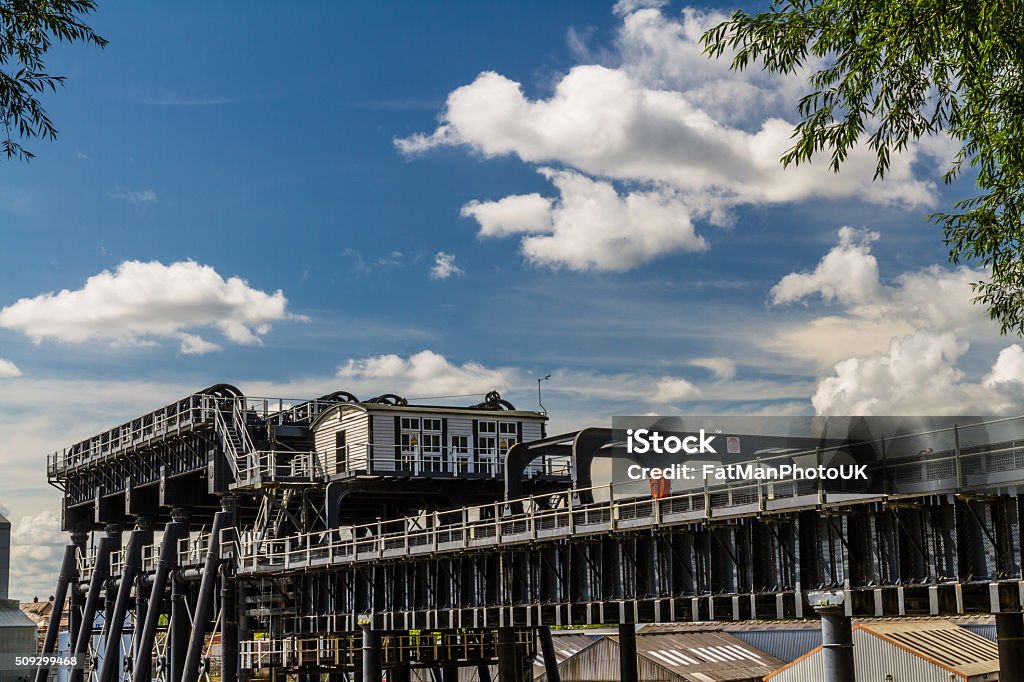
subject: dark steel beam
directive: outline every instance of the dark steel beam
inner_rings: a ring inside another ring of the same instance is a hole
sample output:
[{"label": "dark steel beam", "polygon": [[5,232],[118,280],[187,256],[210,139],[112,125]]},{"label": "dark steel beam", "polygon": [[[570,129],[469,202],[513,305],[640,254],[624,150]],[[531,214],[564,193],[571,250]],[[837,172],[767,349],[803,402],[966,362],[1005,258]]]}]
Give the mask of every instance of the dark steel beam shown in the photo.
[{"label": "dark steel beam", "polygon": [[181,678],[181,682],[197,682],[199,678],[203,644],[210,625],[213,609],[214,594],[218,578],[217,566],[219,561],[220,531],[230,519],[230,512],[220,511],[215,514],[211,528],[209,545],[193,618],[192,629]]},{"label": "dark steel beam", "polygon": [[113,607],[110,611],[110,620],[106,626],[105,650],[99,673],[99,682],[114,682],[120,665],[121,641],[128,604],[137,573],[141,563],[142,543],[148,533],[144,530],[133,530],[130,535],[125,557],[120,584]]},{"label": "dark steel beam", "polygon": [[[78,548],[75,544],[66,546],[55,593],[54,602],[47,626],[42,652],[44,660],[47,654],[52,654],[55,650],[65,603],[67,597],[69,581],[77,577],[77,570],[76,561]],[[35,682],[46,682],[49,675],[49,667],[39,667],[35,678]]]},{"label": "dark steel beam", "polygon": [[[109,573],[110,556],[113,544],[112,538],[105,536],[100,538],[97,544],[96,560],[90,580],[82,615],[81,623],[73,652],[82,655],[88,652],[99,600]],[[71,669],[68,682],[82,682],[84,675],[84,668]]]},{"label": "dark steel beam", "polygon": [[177,566],[177,540],[186,531],[183,524],[172,521],[166,525],[160,549],[159,560],[152,579],[152,586],[150,592],[150,601],[139,642],[132,679],[142,681],[150,679],[152,672],[152,652],[161,613],[161,604],[171,571]]}]

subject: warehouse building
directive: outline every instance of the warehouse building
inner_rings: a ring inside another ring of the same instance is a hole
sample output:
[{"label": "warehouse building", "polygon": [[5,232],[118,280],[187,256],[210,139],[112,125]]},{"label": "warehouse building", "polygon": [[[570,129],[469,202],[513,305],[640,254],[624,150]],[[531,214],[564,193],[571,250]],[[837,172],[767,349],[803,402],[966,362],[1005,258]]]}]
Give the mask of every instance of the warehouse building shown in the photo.
[{"label": "warehouse building", "polygon": [[[853,648],[857,682],[990,682],[999,679],[998,647],[995,643],[947,620],[861,622],[853,628]],[[823,679],[823,652],[820,646],[764,678],[767,682],[814,682]]]}]

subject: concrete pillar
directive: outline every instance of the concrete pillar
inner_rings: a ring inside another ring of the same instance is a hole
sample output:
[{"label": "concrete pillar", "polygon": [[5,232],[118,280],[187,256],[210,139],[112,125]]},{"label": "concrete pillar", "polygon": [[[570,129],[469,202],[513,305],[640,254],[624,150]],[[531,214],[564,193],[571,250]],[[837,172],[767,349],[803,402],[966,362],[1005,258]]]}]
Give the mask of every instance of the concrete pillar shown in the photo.
[{"label": "concrete pillar", "polygon": [[541,627],[537,629],[540,642],[542,657],[548,682],[560,682],[560,673],[558,667],[558,662],[555,653],[550,627]]},{"label": "concrete pillar", "polygon": [[620,678],[621,682],[638,682],[636,634],[636,630],[635,625],[628,623],[621,623],[618,629],[619,633],[620,665]]},{"label": "concrete pillar", "polygon": [[381,648],[381,639],[380,632],[372,629],[372,624],[363,624],[362,629],[362,677],[365,682],[380,682],[382,675]]},{"label": "concrete pillar", "polygon": [[1001,612],[995,614],[1000,667],[999,678],[1000,682],[1024,682],[1024,615],[1020,612]]}]

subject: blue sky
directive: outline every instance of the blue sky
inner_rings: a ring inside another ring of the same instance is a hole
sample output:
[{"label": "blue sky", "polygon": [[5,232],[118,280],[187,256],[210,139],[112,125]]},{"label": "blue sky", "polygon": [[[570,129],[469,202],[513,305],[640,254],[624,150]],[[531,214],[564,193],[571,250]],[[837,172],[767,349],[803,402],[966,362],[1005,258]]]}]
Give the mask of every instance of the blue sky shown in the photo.
[{"label": "blue sky", "polygon": [[[394,391],[413,397],[482,392],[497,386],[520,407],[535,408],[536,378],[550,373],[544,398],[555,430],[606,421],[612,414],[661,412],[1007,412],[1019,409],[1011,390],[1024,374],[1024,352],[971,308],[969,282],[985,273],[947,267],[939,232],[924,216],[971,192],[970,178],[949,189],[935,183],[950,144],[934,139],[915,148],[889,183],[871,183],[866,155],[835,179],[819,165],[784,175],[774,162],[792,116],[800,81],[730,73],[695,56],[693,35],[735,5],[578,2],[103,4],[90,23],[111,42],[106,50],[60,45],[47,65],[68,78],[66,87],[45,99],[61,135],[55,143],[30,142],[35,161],[0,163],[0,423],[7,434],[0,451],[8,476],[0,501],[16,524],[15,594],[44,591],[51,580],[29,576],[29,560],[52,561],[63,539],[56,527],[57,495],[45,485],[44,453],[213,382],[232,381],[251,394],[311,397],[341,388],[365,396]],[[162,294],[181,285],[182,303]]]}]

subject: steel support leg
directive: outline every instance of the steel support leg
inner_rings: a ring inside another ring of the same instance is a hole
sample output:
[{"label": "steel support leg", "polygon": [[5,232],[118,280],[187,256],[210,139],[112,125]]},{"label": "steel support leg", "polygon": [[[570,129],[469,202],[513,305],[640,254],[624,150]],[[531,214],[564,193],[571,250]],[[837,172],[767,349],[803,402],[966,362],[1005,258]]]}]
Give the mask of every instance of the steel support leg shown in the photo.
[{"label": "steel support leg", "polygon": [[182,679],[188,647],[189,634],[191,627],[188,614],[187,593],[186,586],[175,570],[170,576],[171,586],[171,609],[169,633],[169,641],[167,647],[167,655],[169,670],[169,679],[178,681]]},{"label": "steel support leg", "polygon": [[220,537],[221,530],[229,520],[231,512],[221,511],[215,514],[211,528],[209,546],[200,585],[187,652],[180,682],[197,682],[200,674],[200,666],[205,638],[209,628],[218,576]]},{"label": "steel support leg", "polygon": [[[85,601],[85,595],[80,591],[76,573],[76,578],[70,587],[70,600],[68,617],[69,631],[69,645],[76,644],[81,625],[82,613]],[[78,531],[71,534],[71,544],[77,547],[79,554],[84,555],[89,534],[83,531]]]},{"label": "steel support leg", "polygon": [[540,642],[543,661],[545,669],[547,682],[560,682],[560,675],[551,632],[550,627],[541,627],[537,629]]},{"label": "steel support leg", "polygon": [[388,682],[411,682],[411,670],[407,667],[393,668],[389,673]]},{"label": "steel support leg", "polygon": [[841,609],[827,609],[819,608],[815,610],[821,614],[822,641],[823,679],[827,682],[855,682],[855,673],[851,618]]},{"label": "steel support leg", "polygon": [[478,666],[478,677],[480,682],[492,682],[492,679],[490,670],[490,666],[483,664]]},{"label": "steel support leg", "polygon": [[99,674],[99,682],[114,682],[121,663],[121,649],[124,621],[136,576],[140,568],[142,544],[147,533],[143,530],[135,530],[131,532],[126,552],[120,583],[113,607],[110,611],[110,620],[106,628],[107,633],[103,658]]},{"label": "steel support leg", "polygon": [[498,682],[526,682],[521,679],[522,665],[519,660],[515,637],[515,629],[510,627],[499,627],[498,632],[497,650],[498,660]]},{"label": "steel support leg", "polygon": [[[97,544],[96,562],[94,566],[85,603],[83,608],[80,626],[73,653],[84,654],[89,650],[98,603],[109,573],[110,555],[113,544],[112,539],[108,537],[101,537]],[[69,682],[82,682],[84,675],[84,671],[81,667],[70,671]]]},{"label": "steel support leg", "polygon": [[[50,616],[41,653],[45,655],[54,653],[56,647],[61,620],[68,591],[69,582],[77,576],[76,560],[78,548],[74,544],[66,546],[54,598],[54,603]],[[36,672],[35,682],[46,682],[49,674],[49,667],[42,667]],[[77,579],[74,584],[77,588]]]},{"label": "steel support leg", "polygon": [[381,650],[381,639],[380,632],[372,629],[372,625],[362,625],[362,677],[365,682],[380,682],[382,675]]},{"label": "steel support leg", "polygon": [[620,678],[621,682],[638,682],[638,668],[636,638],[636,629],[633,624],[621,623],[618,628],[619,638]]},{"label": "steel support leg", "polygon": [[161,545],[159,559],[152,581],[149,604],[139,641],[132,679],[142,682],[149,682],[152,675],[152,655],[161,613],[161,605],[168,580],[173,570],[177,565],[177,541],[186,530],[183,524],[172,521],[166,525]]},{"label": "steel support leg", "polygon": [[1024,615],[1020,612],[1002,612],[995,614],[1000,668],[999,677],[1000,682],[1024,682]]},{"label": "steel support leg", "polygon": [[221,566],[221,642],[222,662],[221,682],[237,682],[239,669],[239,627],[235,585],[227,565]]}]

